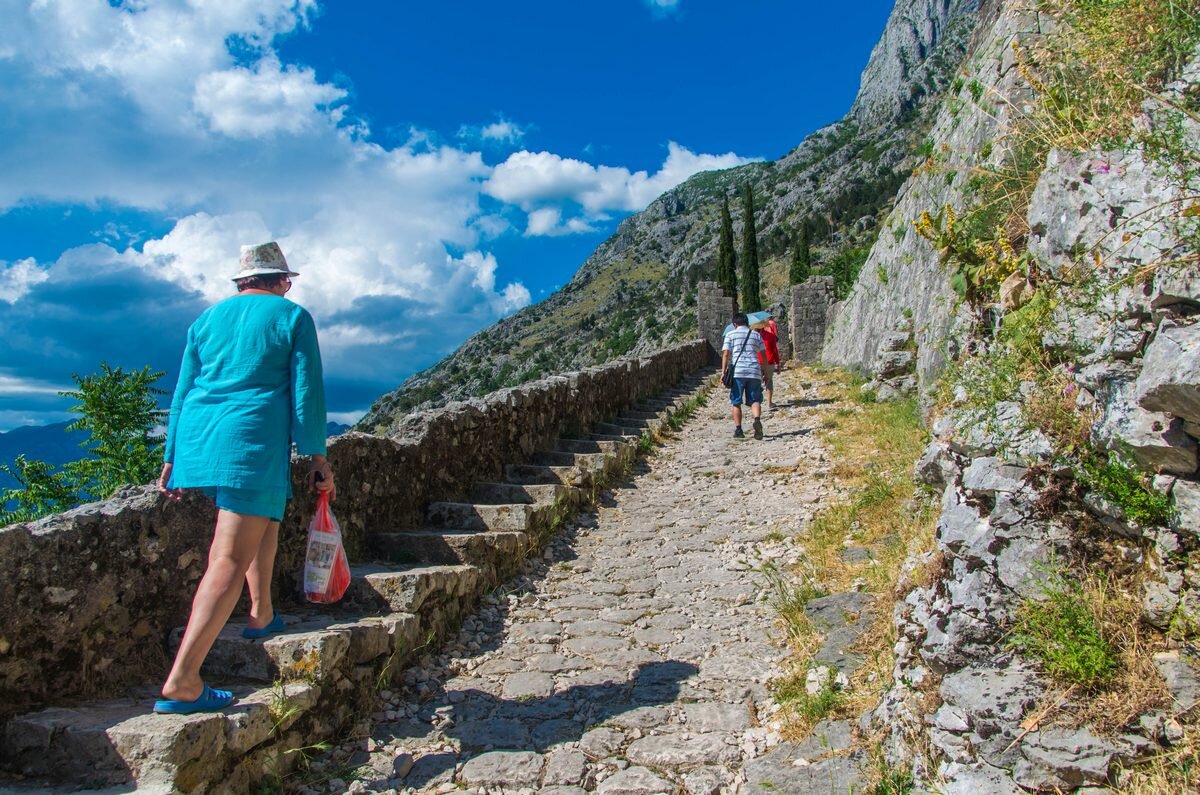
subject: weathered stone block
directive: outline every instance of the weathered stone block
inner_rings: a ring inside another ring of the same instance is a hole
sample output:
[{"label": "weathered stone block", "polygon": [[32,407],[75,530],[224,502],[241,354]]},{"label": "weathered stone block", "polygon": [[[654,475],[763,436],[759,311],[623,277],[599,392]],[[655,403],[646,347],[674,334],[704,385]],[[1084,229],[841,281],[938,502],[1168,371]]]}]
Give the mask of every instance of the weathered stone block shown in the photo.
[{"label": "weathered stone block", "polygon": [[1156,471],[1184,475],[1195,473],[1197,466],[1197,446],[1195,441],[1182,431],[1183,421],[1163,413],[1148,410],[1134,401],[1134,385],[1124,381],[1111,381],[1098,391],[1097,399],[1102,411],[1101,419],[1093,426],[1093,435],[1100,444],[1111,449],[1128,450],[1142,467]]},{"label": "weathered stone block", "polygon": [[1184,326],[1163,323],[1147,349],[1137,383],[1137,400],[1142,407],[1150,411],[1165,412],[1189,422],[1200,422],[1200,323]]}]

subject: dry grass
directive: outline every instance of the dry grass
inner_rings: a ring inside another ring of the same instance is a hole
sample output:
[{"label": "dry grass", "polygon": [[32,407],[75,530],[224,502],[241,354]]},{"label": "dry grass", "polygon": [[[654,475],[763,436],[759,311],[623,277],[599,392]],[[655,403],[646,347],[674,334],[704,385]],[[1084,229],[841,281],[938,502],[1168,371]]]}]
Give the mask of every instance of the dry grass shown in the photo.
[{"label": "dry grass", "polygon": [[[933,507],[912,481],[912,466],[928,442],[915,402],[855,403],[861,398],[857,383],[846,372],[830,371],[819,396],[834,401],[837,423],[822,430],[822,439],[829,448],[833,481],[847,496],[823,508],[811,521],[806,545],[814,573],[819,572],[820,588],[830,592],[849,590],[857,579],[866,578],[870,592],[889,596],[894,590],[903,561],[914,548],[913,539],[922,538],[921,546],[928,548],[932,543]],[[847,543],[869,549],[872,560],[865,562],[848,562],[841,557]]]},{"label": "dry grass", "polygon": [[1154,756],[1134,768],[1127,770],[1123,777],[1122,792],[1126,795],[1161,795],[1165,793],[1178,793],[1182,795],[1197,795],[1200,791],[1200,727],[1193,723],[1183,725],[1184,737],[1175,742],[1170,749]]},{"label": "dry grass", "polygon": [[[802,536],[806,557],[793,573],[804,585],[791,591],[793,600],[780,599],[788,591],[776,588],[775,604],[788,629],[793,651],[792,675],[775,684],[776,697],[786,705],[784,735],[789,739],[801,739],[824,717],[852,718],[873,706],[890,683],[894,634],[890,608],[900,581],[903,562],[910,553],[928,550],[933,545],[934,507],[911,480],[912,465],[928,441],[914,402],[881,403],[863,402],[858,383],[843,371],[799,369],[799,380],[819,382],[818,397],[832,402],[817,409],[822,439],[833,462],[830,477],[842,496],[826,504],[809,523]],[[804,614],[803,605],[813,596],[858,589],[872,593],[877,599],[870,626],[853,649],[866,660],[842,691],[810,696],[803,690],[811,656],[822,640]],[[848,545],[868,549],[870,560],[848,561],[842,555]]]},{"label": "dry grass", "polygon": [[1031,53],[1032,66],[1025,75],[1042,99],[1038,121],[1048,146],[1078,151],[1124,142],[1130,135],[1130,123],[1149,94],[1160,90],[1165,82],[1187,62],[1200,29],[1200,14],[1193,4],[1175,0],[1125,0],[1116,3],[1097,0],[1043,0],[1040,8],[1066,24]]},{"label": "dry grass", "polygon": [[[1070,697],[1047,717],[1048,722],[1075,727],[1086,725],[1101,733],[1117,733],[1143,713],[1170,706],[1170,695],[1152,660],[1153,653],[1166,647],[1166,638],[1142,624],[1140,601],[1133,595],[1141,592],[1140,582],[1123,580],[1119,588],[1116,579],[1093,571],[1075,571],[1065,575],[1070,586],[1056,587],[1070,605],[1087,618],[1089,641],[1079,636],[1078,627],[1053,617],[1062,613],[1044,608],[1053,599],[1042,602],[1043,631],[1055,640],[1055,662],[1047,667],[1047,673],[1061,685],[1048,694],[1044,707],[1048,707],[1070,688]],[[1087,649],[1088,643],[1101,645],[1104,665],[1096,665],[1096,652]],[[1028,621],[1028,602],[1019,612],[1019,622]]]}]

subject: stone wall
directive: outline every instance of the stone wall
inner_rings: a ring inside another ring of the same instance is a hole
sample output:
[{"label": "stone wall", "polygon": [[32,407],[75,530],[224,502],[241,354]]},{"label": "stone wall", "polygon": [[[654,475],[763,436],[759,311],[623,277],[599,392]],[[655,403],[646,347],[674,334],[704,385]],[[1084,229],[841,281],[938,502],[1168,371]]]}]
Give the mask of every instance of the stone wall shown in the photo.
[{"label": "stone wall", "polygon": [[731,322],[734,311],[734,302],[732,297],[727,296],[721,287],[716,282],[702,281],[698,283],[697,307],[699,334],[710,347],[710,357],[715,360],[719,356],[723,341],[724,328]]},{"label": "stone wall", "polygon": [[[185,621],[196,582],[203,572],[216,511],[202,498],[191,494],[177,504],[161,498],[153,487],[129,487],[107,501],[86,505],[35,523],[0,528],[0,710],[0,717],[44,704],[109,694],[159,679],[166,672],[165,640],[170,630]],[[626,359],[500,391],[482,398],[407,417],[390,438],[353,433],[331,440],[328,455],[339,482],[335,506],[351,561],[364,557],[369,533],[422,524],[429,501],[462,498],[475,481],[501,480],[503,464],[524,462],[537,450],[549,449],[560,435],[575,434],[644,398],[660,392],[708,362],[709,344],[699,339],[640,359]],[[313,499],[305,493],[289,504],[284,520],[278,561],[277,600],[285,610],[299,601],[298,580]],[[300,483],[306,467],[296,461],[292,479]]]},{"label": "stone wall", "polygon": [[803,283],[792,287],[790,319],[791,350],[792,358],[801,363],[812,364],[820,362],[828,324],[831,318],[834,305],[834,284],[831,276],[813,276]]}]

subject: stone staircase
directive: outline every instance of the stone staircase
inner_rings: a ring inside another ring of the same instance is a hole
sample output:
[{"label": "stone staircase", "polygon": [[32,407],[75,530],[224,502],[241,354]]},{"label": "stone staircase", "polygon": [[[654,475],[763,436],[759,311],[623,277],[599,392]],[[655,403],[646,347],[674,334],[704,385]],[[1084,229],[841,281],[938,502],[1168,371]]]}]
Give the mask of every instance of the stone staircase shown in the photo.
[{"label": "stone staircase", "polygon": [[[265,778],[285,775],[317,743],[368,730],[363,720],[376,703],[376,693],[392,684],[416,655],[457,627],[482,596],[518,571],[526,557],[540,548],[558,526],[594,500],[599,489],[624,473],[636,458],[639,438],[664,430],[673,414],[712,384],[712,373],[700,370],[655,399],[647,400],[585,432],[558,439],[556,446],[504,467],[504,482],[474,483],[465,502],[431,502],[421,527],[379,528],[369,534],[369,560],[352,562],[352,586],[338,605],[281,610],[288,622],[287,632],[258,642],[241,638],[242,624],[229,624],[218,639],[203,670],[207,682],[235,691],[239,702],[221,713],[174,717],[150,713],[155,682],[163,671],[163,659],[146,661],[147,688],[121,699],[50,708],[10,719],[0,742],[0,793],[103,789],[112,792],[245,792]],[[172,652],[182,631],[177,628],[168,644]]]}]

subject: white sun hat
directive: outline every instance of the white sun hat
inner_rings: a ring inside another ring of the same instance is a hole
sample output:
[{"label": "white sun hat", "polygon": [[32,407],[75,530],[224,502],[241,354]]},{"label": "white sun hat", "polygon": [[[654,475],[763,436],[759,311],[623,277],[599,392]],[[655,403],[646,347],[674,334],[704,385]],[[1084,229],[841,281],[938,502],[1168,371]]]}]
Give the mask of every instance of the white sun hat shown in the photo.
[{"label": "white sun hat", "polygon": [[239,272],[231,278],[235,280],[261,275],[277,275],[298,276],[299,274],[290,270],[283,254],[278,244],[274,241],[256,245],[243,245],[241,248]]}]

